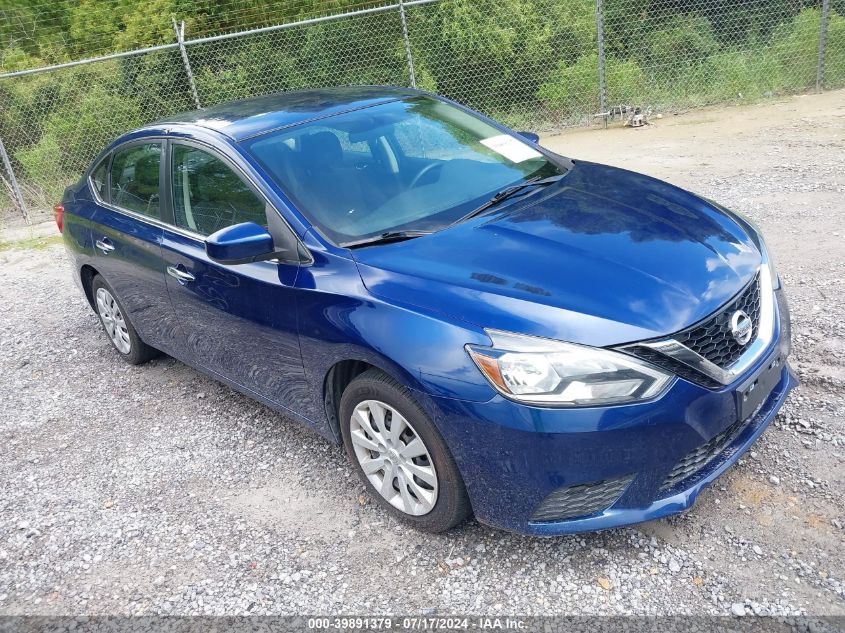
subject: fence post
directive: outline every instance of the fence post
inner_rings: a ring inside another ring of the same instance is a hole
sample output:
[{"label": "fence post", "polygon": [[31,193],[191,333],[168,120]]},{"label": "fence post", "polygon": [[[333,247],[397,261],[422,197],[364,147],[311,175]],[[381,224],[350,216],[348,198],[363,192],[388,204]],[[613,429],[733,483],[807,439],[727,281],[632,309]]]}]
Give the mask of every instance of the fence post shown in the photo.
[{"label": "fence post", "polygon": [[816,91],[821,92],[824,85],[826,43],[828,28],[828,22],[830,6],[830,0],[823,0],[822,7],[822,11],[820,25],[818,55],[817,75],[816,84]]},{"label": "fence post", "polygon": [[596,20],[597,32],[598,64],[599,93],[600,103],[600,113],[607,113],[607,108],[606,79],[605,74],[605,61],[603,7],[603,0],[596,0]]},{"label": "fence post", "polygon": [[404,0],[398,0],[398,3],[403,34],[404,44],[411,87],[417,88],[412,53],[407,23]]},{"label": "fence post", "polygon": [[172,22],[179,46],[180,51],[188,79],[193,99],[197,109],[201,109],[201,105],[186,48],[184,42],[184,37],[185,23],[183,19],[179,26],[174,18],[172,18]]},{"label": "fence post", "polygon": [[8,173],[10,186],[13,194],[25,221],[29,225],[30,221],[25,202],[21,191],[12,168],[11,162],[1,137],[0,139],[0,153],[6,172]]}]

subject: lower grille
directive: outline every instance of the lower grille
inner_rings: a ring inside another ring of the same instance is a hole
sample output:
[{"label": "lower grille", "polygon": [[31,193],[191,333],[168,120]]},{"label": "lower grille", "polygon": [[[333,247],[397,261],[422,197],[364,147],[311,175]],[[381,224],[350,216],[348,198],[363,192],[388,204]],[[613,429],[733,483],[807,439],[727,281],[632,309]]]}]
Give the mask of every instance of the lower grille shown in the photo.
[{"label": "lower grille", "polygon": [[624,477],[560,488],[554,491],[545,498],[531,517],[530,522],[545,522],[569,519],[591,515],[612,505],[621,495],[633,478],[633,474]]},{"label": "lower grille", "polygon": [[677,484],[691,476],[700,470],[716,457],[742,432],[748,420],[735,422],[723,431],[704,444],[694,449],[681,460],[666,477],[660,489],[662,491],[669,490]]}]

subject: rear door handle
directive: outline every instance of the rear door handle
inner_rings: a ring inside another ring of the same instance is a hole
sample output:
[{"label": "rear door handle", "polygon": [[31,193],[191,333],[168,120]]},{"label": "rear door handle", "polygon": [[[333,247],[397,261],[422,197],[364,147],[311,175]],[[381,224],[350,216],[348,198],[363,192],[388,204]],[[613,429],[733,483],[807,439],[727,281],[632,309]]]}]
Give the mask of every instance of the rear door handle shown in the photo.
[{"label": "rear door handle", "polygon": [[176,279],[180,284],[185,284],[194,281],[195,279],[194,275],[189,272],[185,271],[173,266],[168,266],[166,270],[168,274]]},{"label": "rear door handle", "polygon": [[115,246],[111,243],[109,239],[104,237],[104,238],[95,242],[95,246],[105,254],[107,254],[115,250]]}]

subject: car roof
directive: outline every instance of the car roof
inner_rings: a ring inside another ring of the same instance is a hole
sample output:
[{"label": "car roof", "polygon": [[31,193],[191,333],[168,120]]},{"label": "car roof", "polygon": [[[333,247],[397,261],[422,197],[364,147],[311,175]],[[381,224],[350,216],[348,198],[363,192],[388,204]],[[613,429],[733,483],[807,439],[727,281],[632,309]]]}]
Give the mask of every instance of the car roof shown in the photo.
[{"label": "car roof", "polygon": [[305,121],[359,108],[422,94],[421,92],[413,89],[388,86],[347,86],[343,87],[315,89],[272,94],[254,98],[230,102],[178,114],[159,120],[147,127],[159,127],[164,124],[185,124],[213,129],[237,141],[273,130],[298,124]]}]

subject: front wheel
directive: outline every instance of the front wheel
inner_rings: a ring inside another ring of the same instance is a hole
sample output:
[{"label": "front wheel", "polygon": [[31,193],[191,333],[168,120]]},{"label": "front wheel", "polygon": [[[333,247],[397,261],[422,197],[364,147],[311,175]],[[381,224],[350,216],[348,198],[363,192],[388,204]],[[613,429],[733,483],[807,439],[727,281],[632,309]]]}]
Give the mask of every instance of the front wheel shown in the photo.
[{"label": "front wheel", "polygon": [[423,531],[440,532],[450,529],[465,519],[471,510],[464,484],[456,465],[443,440],[430,418],[411,397],[407,389],[380,371],[371,369],[354,379],[343,393],[340,405],[341,430],[347,454],[365,485],[382,506],[402,520]]}]

